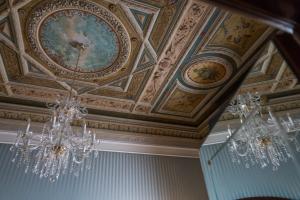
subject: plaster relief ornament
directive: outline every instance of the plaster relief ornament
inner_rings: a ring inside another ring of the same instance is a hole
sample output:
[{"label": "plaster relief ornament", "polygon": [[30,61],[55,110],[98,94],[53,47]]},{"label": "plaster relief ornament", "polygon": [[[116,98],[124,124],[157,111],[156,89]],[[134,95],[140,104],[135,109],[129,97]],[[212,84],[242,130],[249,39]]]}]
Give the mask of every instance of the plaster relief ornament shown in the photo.
[{"label": "plaster relief ornament", "polygon": [[145,103],[151,103],[158,91],[164,83],[165,79],[173,69],[177,61],[180,57],[182,52],[185,48],[194,32],[196,27],[201,20],[205,12],[207,6],[199,3],[193,3],[188,10],[187,14],[184,18],[171,42],[171,44],[162,57],[162,58],[156,67],[152,75],[151,80],[146,87],[145,91],[142,97],[141,101]]},{"label": "plaster relief ornament", "polygon": [[68,0],[55,0],[40,4],[35,8],[29,17],[27,27],[29,44],[36,55],[51,71],[60,76],[68,78],[72,78],[77,55],[77,50],[72,44],[80,43],[84,46],[85,50],[78,63],[78,69],[74,76],[78,79],[91,79],[104,77],[113,74],[121,69],[126,62],[128,58],[130,50],[130,42],[128,34],[124,27],[114,14],[105,8],[97,4],[90,2],[79,0],[72,1]]}]

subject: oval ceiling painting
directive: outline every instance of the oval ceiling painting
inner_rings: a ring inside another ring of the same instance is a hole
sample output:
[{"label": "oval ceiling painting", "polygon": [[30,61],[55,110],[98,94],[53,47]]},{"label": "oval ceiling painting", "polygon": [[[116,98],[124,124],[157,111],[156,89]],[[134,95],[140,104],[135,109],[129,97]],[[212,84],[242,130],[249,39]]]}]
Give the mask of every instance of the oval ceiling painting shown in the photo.
[{"label": "oval ceiling painting", "polygon": [[118,40],[116,34],[108,24],[93,14],[77,10],[66,10],[64,11],[59,11],[51,15],[46,19],[43,22],[40,29],[40,36],[39,36],[41,45],[46,54],[55,62],[60,65],[69,69],[73,70],[76,65],[79,54],[79,48],[74,44],[78,44],[83,47],[81,51],[78,63],[79,70],[82,72],[95,72],[111,65],[117,58],[119,50]]},{"label": "oval ceiling painting", "polygon": [[208,84],[220,81],[225,75],[226,73],[226,69],[222,64],[210,61],[201,61],[203,62],[196,63],[190,66],[188,70],[187,69],[187,74],[188,78],[196,83],[201,84]]},{"label": "oval ceiling painting", "polygon": [[229,78],[232,73],[232,68],[229,64],[222,60],[217,60],[219,59],[214,60],[204,59],[206,60],[197,60],[189,64],[186,68],[184,75],[186,82],[190,85],[199,88],[207,88],[207,89],[220,86],[222,84]]},{"label": "oval ceiling painting", "polygon": [[[28,34],[28,40],[33,50],[41,61],[45,63],[54,72],[69,78],[76,76],[76,78],[85,79],[97,78],[110,75],[120,70],[124,65],[129,57],[130,49],[130,42],[128,34],[119,19],[107,9],[99,5],[91,3],[87,1],[68,1],[64,2],[54,0],[47,3],[39,5],[32,13],[28,20],[27,26]],[[78,67],[75,66],[78,61]]]}]

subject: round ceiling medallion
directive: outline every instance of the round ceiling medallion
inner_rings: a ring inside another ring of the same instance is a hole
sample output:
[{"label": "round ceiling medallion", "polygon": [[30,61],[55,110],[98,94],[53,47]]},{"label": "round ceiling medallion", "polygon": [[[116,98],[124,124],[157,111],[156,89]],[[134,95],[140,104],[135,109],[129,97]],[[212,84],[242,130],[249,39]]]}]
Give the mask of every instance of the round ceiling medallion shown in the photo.
[{"label": "round ceiling medallion", "polygon": [[[124,27],[118,19],[109,11],[99,5],[80,0],[71,1],[65,0],[55,0],[40,5],[34,10],[28,20],[28,36],[29,42],[33,50],[44,63],[57,73],[66,77],[76,76],[76,78],[85,79],[97,78],[113,74],[123,67],[129,57],[130,47],[129,37]],[[74,73],[79,53],[78,45],[82,46],[84,50],[81,51],[78,63],[78,67],[75,74]]]},{"label": "round ceiling medallion", "polygon": [[87,49],[83,51],[79,61],[79,70],[83,72],[95,72],[109,66],[117,59],[119,48],[118,40],[116,34],[107,23],[96,16],[84,11],[76,10],[63,10],[54,13],[44,20],[41,25],[39,35],[40,44],[47,55],[55,62],[61,66],[72,70],[76,64],[79,50],[71,44],[75,43],[73,42],[82,44]]},{"label": "round ceiling medallion", "polygon": [[188,83],[189,84],[196,87],[205,88],[217,87],[218,86],[225,82],[229,77],[231,75],[232,71],[231,67],[230,67],[224,63],[219,62],[210,60],[201,60],[191,63],[186,69],[184,75],[185,79]]}]

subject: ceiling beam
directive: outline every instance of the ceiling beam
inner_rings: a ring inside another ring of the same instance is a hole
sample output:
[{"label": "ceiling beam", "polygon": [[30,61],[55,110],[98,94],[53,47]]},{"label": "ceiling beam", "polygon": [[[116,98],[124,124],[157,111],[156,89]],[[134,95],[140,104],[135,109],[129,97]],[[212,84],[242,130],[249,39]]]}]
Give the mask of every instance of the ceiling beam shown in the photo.
[{"label": "ceiling beam", "polygon": [[288,64],[291,68],[291,69],[299,80],[300,80],[300,43],[298,43],[293,35],[287,33],[283,33],[275,36],[273,40],[278,49],[285,59]]},{"label": "ceiling beam", "polygon": [[279,0],[244,0],[242,1],[238,0],[201,0],[209,4],[228,10],[239,13],[263,22],[279,29],[286,32],[290,33],[294,33],[295,29],[300,23],[300,13],[299,15],[300,1],[298,0],[283,0],[285,1]]}]

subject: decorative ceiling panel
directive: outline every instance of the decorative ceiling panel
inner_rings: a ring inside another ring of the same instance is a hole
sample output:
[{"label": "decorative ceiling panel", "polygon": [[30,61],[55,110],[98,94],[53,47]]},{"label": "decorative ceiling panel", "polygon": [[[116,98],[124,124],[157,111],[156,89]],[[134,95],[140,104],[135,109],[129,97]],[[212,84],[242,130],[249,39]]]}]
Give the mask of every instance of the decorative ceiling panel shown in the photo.
[{"label": "decorative ceiling panel", "polygon": [[[38,112],[36,108],[42,107],[43,103],[54,101],[57,94],[66,94],[71,86],[72,78],[76,78],[73,87],[79,96],[83,105],[89,109],[88,123],[89,127],[151,135],[158,135],[201,139],[206,136],[209,130],[206,120],[214,111],[213,106],[231,80],[238,78],[247,59],[269,36],[275,30],[254,20],[220,10],[200,1],[186,0],[127,0],[113,1],[91,0],[29,0],[13,2],[9,9],[1,11],[0,32],[0,70],[1,74],[0,87],[0,118],[23,119],[30,113],[34,120],[41,122],[47,118],[47,113]],[[280,60],[271,48],[264,51],[266,55],[252,71],[253,78],[247,80],[249,87],[257,80],[264,82],[275,79],[279,83],[271,86],[273,91],[281,90],[294,84],[292,75],[287,71],[278,67]],[[78,57],[78,45],[85,50]],[[291,78],[282,78],[278,73]],[[78,68],[74,69],[78,60]],[[265,65],[273,65],[270,69]],[[15,105],[7,107],[7,103]]]}]

